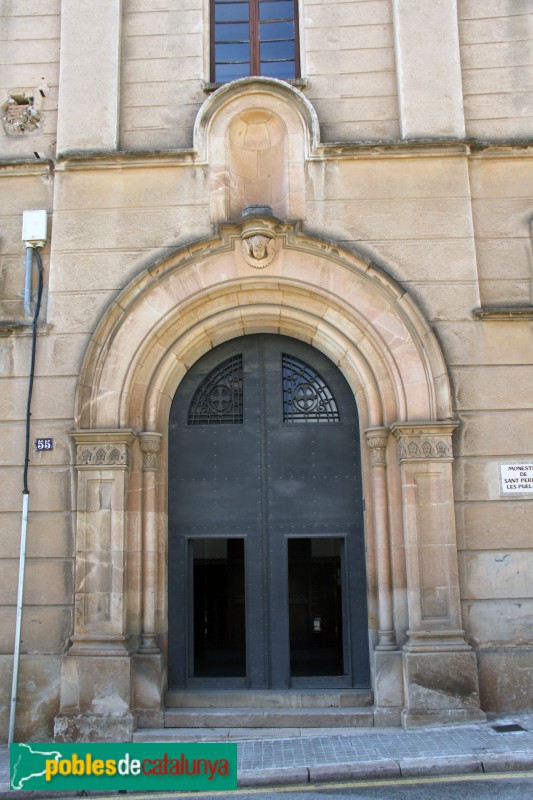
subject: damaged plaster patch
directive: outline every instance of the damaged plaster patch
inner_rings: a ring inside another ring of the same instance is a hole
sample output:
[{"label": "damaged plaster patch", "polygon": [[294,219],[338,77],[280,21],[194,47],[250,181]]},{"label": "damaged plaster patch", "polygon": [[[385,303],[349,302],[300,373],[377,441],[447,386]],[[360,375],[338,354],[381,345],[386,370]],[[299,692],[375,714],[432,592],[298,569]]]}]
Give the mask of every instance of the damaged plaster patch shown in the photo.
[{"label": "damaged plaster patch", "polygon": [[42,100],[47,95],[42,86],[35,89],[18,87],[9,91],[7,100],[2,106],[1,112],[4,131],[11,136],[20,136],[37,131],[41,127],[42,119]]},{"label": "damaged plaster patch", "polygon": [[107,684],[98,696],[93,699],[92,704],[92,712],[96,714],[121,715],[128,712],[129,708],[127,704],[115,691],[112,684]]}]

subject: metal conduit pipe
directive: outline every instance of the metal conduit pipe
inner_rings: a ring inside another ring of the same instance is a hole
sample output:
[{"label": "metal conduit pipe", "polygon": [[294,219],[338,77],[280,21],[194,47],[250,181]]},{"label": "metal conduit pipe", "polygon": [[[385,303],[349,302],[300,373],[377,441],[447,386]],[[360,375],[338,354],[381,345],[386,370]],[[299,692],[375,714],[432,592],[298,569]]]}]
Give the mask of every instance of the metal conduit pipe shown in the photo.
[{"label": "metal conduit pipe", "polygon": [[[26,252],[30,251],[30,287],[29,291],[31,296],[31,267],[33,263],[33,250],[35,252],[38,268],[38,288],[35,308],[32,325],[32,342],[30,372],[26,412],[25,451],[23,481],[23,499],[18,583],[13,670],[8,739],[9,746],[14,740],[19,669],[24,580],[29,503],[28,471],[29,463],[31,404],[34,380],[37,334],[37,326],[41,305],[43,286],[43,268],[41,256],[37,247],[28,247]],[[28,273],[26,261],[26,279]],[[26,292],[25,294],[25,311],[26,309]]]},{"label": "metal conduit pipe", "polygon": [[26,250],[26,263],[25,274],[24,297],[24,312],[27,317],[31,317],[31,302],[32,280],[33,254],[33,247],[27,245]]}]

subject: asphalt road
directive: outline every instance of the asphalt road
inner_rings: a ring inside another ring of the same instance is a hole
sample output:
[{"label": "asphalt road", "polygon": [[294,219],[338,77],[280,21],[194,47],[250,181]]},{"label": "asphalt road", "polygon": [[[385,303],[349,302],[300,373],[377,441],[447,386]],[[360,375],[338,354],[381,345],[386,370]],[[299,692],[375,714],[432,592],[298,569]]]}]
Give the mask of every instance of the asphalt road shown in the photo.
[{"label": "asphalt road", "polygon": [[[154,792],[121,794],[113,793],[108,796],[98,794],[98,800],[116,800],[129,797],[133,800],[216,800],[328,800],[415,800],[533,800],[533,771],[501,774],[480,774],[463,776],[429,777],[316,784],[286,787],[269,787],[245,788],[232,792],[194,792],[158,793]],[[63,800],[70,800],[65,792]]]}]

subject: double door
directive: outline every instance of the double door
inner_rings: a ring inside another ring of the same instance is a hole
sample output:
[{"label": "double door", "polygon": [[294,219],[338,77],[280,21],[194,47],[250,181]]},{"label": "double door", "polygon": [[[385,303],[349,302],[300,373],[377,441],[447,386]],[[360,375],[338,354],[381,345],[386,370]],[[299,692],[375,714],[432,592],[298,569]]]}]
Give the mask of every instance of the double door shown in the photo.
[{"label": "double door", "polygon": [[238,338],[212,350],[192,367],[177,391],[170,414],[169,457],[169,688],[195,686],[268,688],[307,687],[367,687],[369,682],[365,569],[357,412],[352,392],[339,370],[321,353],[291,338],[262,334]]}]

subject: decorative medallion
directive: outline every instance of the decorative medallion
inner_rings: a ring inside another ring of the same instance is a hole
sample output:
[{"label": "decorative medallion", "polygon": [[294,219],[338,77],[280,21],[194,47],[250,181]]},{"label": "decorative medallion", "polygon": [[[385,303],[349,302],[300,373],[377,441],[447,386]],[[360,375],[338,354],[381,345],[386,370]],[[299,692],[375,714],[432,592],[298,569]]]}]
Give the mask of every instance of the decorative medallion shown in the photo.
[{"label": "decorative medallion", "polygon": [[244,259],[251,267],[258,269],[263,269],[273,261],[275,254],[274,238],[263,234],[253,234],[242,239],[242,251]]}]

